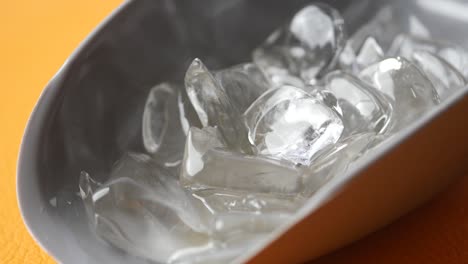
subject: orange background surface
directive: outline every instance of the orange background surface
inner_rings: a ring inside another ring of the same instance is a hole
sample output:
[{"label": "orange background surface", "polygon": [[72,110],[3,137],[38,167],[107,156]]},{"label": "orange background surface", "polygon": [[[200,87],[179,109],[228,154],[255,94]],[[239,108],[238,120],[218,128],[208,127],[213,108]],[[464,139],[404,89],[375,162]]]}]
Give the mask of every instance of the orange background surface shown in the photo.
[{"label": "orange background surface", "polygon": [[[15,184],[16,164],[21,137],[28,118],[43,88],[65,60],[94,27],[122,1],[120,0],[81,0],[77,1],[57,0],[18,0],[14,1],[2,1],[2,13],[0,17],[0,175],[1,182],[0,187],[1,202],[0,219],[0,263],[55,263],[34,242],[23,225],[17,205]],[[313,263],[468,263],[468,176],[464,178],[432,202],[398,221],[390,226],[346,248]]]},{"label": "orange background surface", "polygon": [[0,177],[1,181],[0,188],[0,263],[5,264],[27,263],[36,264],[55,263],[52,259],[37,246],[28,233],[21,219],[17,205],[15,184],[16,164],[21,137],[29,116],[43,88],[65,60],[94,27],[116,7],[122,0],[14,0],[10,1],[1,0],[0,27]]}]

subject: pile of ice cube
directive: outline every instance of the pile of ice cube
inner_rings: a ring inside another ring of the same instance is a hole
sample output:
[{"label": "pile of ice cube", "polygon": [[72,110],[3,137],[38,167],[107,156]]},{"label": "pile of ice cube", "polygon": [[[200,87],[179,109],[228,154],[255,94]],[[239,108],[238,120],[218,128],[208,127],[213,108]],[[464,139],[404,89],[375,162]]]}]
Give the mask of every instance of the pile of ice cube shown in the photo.
[{"label": "pile of ice cube", "polygon": [[458,46],[445,42],[429,40],[429,32],[415,16],[408,18],[409,30],[403,34],[395,24],[393,10],[389,7],[383,9],[368,23],[347,39],[343,18],[335,9],[323,4],[306,6],[253,52],[253,62],[213,72],[209,71],[200,59],[195,59],[188,68],[185,78],[185,92],[172,84],[165,83],[155,86],[149,94],[143,116],[143,142],[148,154],[127,153],[114,167],[107,182],[98,184],[86,172],[82,172],[79,188],[93,227],[100,237],[129,253],[155,261],[171,263],[227,263],[246,251],[280,225],[288,222],[300,206],[331,177],[339,177],[362,155],[421,116],[455,90],[464,87],[468,73],[468,53]]}]

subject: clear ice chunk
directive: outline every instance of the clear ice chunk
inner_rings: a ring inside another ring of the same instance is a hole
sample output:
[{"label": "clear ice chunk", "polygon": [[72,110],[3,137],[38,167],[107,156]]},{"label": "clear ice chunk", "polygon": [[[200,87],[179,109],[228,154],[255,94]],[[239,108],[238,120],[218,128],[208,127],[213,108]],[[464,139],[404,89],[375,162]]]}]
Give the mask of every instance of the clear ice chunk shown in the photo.
[{"label": "clear ice chunk", "polygon": [[[338,116],[342,117],[343,115],[343,111],[339,104],[338,98],[331,92],[327,90],[318,88],[321,86],[314,85],[316,86],[310,86],[308,87],[309,89],[308,93],[313,97],[318,100],[326,106],[331,109],[338,114]],[[342,137],[343,136],[343,132],[341,136]]]},{"label": "clear ice chunk", "polygon": [[325,105],[318,99],[298,88],[290,86],[282,86],[282,87],[270,90],[265,93],[255,101],[245,113],[244,115],[249,132],[249,139],[256,147],[260,154],[290,161],[297,164],[309,165],[315,153],[329,145],[335,143],[341,136],[343,129],[343,123],[337,113]]},{"label": "clear ice chunk", "polygon": [[374,17],[369,22],[362,26],[351,36],[349,41],[352,48],[356,53],[369,37],[373,37],[385,53],[387,52],[396,37],[403,32],[412,35],[425,38],[430,38],[430,32],[420,20],[418,17],[413,14],[408,14],[407,10],[396,10],[395,8],[389,5],[380,9]]},{"label": "clear ice chunk", "polygon": [[388,56],[399,56],[407,58],[411,58],[413,53],[417,50],[421,50],[436,53],[439,49],[437,46],[437,44],[429,40],[412,36],[405,34],[401,34],[396,36],[388,52]]},{"label": "clear ice chunk", "polygon": [[384,59],[385,55],[384,51],[380,46],[375,38],[369,35],[363,42],[363,44],[356,50],[353,49],[353,43],[351,40],[347,41],[345,47],[341,53],[339,59],[339,65],[341,69],[353,73],[357,73],[364,68],[370,65],[380,61]]},{"label": "clear ice chunk", "polygon": [[143,117],[142,127],[143,141],[146,150],[151,153],[155,153],[159,148],[162,143],[164,136],[165,136],[169,120],[168,99],[173,94],[173,90],[166,84],[161,84],[151,89],[146,102]]},{"label": "clear ice chunk", "polygon": [[343,50],[340,54],[339,57],[338,62],[340,69],[345,70],[347,70],[351,72],[355,72],[357,71],[356,62],[356,52],[353,50],[351,42],[348,40]]},{"label": "clear ice chunk", "polygon": [[270,213],[279,212],[293,214],[303,201],[294,195],[287,195],[264,193],[254,193],[242,190],[208,188],[210,189],[195,190],[192,195],[203,204],[207,208],[210,213],[219,214],[228,212],[249,213],[259,214],[264,213]]},{"label": "clear ice chunk", "polygon": [[179,186],[175,177],[171,175],[158,165],[152,162],[148,156],[141,154],[128,154],[117,163],[111,173],[109,180],[103,184],[98,184],[92,180],[88,174],[83,172],[80,179],[80,193],[83,200],[91,222],[97,234],[106,241],[132,254],[156,261],[166,262],[180,251],[202,252],[210,248],[211,243],[209,236],[203,233],[206,229],[203,224],[191,201],[190,196]]},{"label": "clear ice chunk", "polygon": [[392,106],[393,112],[393,120],[391,130],[402,128],[406,126],[411,122],[415,120],[429,110],[433,106],[438,103],[439,99],[436,91],[430,80],[422,72],[417,66],[405,59],[399,57],[397,58],[390,58],[368,67],[361,72],[359,77],[370,84],[383,94],[388,99]]},{"label": "clear ice chunk", "polygon": [[468,52],[464,49],[454,44],[442,42],[443,41],[434,41],[408,35],[400,34],[394,41],[389,51],[389,56],[400,56],[411,59],[414,53],[419,50],[433,53],[449,63],[456,69],[466,78],[468,77]]},{"label": "clear ice chunk", "polygon": [[344,21],[338,11],[327,5],[323,4],[316,4],[307,6],[300,10],[292,19],[289,23],[276,31],[258,48],[253,53],[254,62],[258,64],[269,75],[273,72],[283,69],[290,71],[293,75],[301,77],[308,82],[335,66],[338,56],[345,44]]},{"label": "clear ice chunk", "polygon": [[194,252],[187,250],[186,252],[182,252],[170,260],[167,264],[221,264],[219,263],[231,264],[238,263],[236,259],[250,251],[254,245],[260,243],[266,239],[266,234],[244,234],[240,235],[235,235],[226,240],[221,243],[214,242],[209,249],[203,252]]},{"label": "clear ice chunk", "polygon": [[321,187],[333,178],[343,176],[346,172],[351,164],[370,148],[375,139],[375,133],[362,133],[360,134],[355,134],[341,140],[335,145],[331,146],[327,149],[324,152],[312,165],[305,170],[302,179],[304,188],[301,194],[305,197],[310,197]]},{"label": "clear ice chunk", "polygon": [[167,167],[172,167],[178,165],[182,159],[185,140],[185,135],[179,112],[177,100],[177,88],[166,83],[162,83],[152,88],[149,93],[146,101],[142,121],[142,135],[144,146],[147,152],[153,154],[154,158]]},{"label": "clear ice chunk", "polygon": [[287,162],[258,157],[243,155],[239,153],[228,152],[222,150],[222,143],[218,140],[213,132],[195,128],[191,128],[186,144],[183,164],[180,176],[180,181],[184,186],[196,189],[210,187],[220,188],[239,189],[255,192],[290,193],[294,193],[300,188],[299,181],[299,174],[298,170],[294,165]]},{"label": "clear ice chunk", "polygon": [[199,117],[203,127],[212,126],[216,126],[220,133],[228,148],[237,151],[250,154],[254,151],[247,138],[247,131],[243,123],[238,109],[236,109],[230,101],[230,99],[226,92],[217,80],[213,76],[199,59],[195,59],[189,67],[185,76],[185,84],[188,96]]},{"label": "clear ice chunk", "polygon": [[449,45],[439,50],[438,55],[449,63],[456,69],[461,73],[462,73],[465,78],[468,78],[468,52],[464,49],[458,46],[453,45]]},{"label": "clear ice chunk", "polygon": [[199,129],[195,127],[191,127],[187,136],[181,173],[181,182],[184,182],[184,179],[190,179],[196,175],[203,170],[204,166],[204,162],[203,157],[208,150],[215,148],[223,148],[224,144],[219,134],[217,129],[213,127],[206,127],[202,129]]},{"label": "clear ice chunk", "polygon": [[177,104],[179,112],[180,121],[183,132],[187,135],[189,130],[192,126],[201,128],[202,127],[201,122],[194,108],[189,99],[185,89],[180,89],[180,91],[177,98]]},{"label": "clear ice chunk", "polygon": [[213,187],[218,187],[244,190],[257,192],[288,193],[295,193],[300,187],[298,180],[298,170],[290,163],[258,157],[250,156],[245,156],[241,154],[216,150],[209,150],[205,155],[205,166],[201,172],[194,177],[198,183]]},{"label": "clear ice chunk", "polygon": [[250,63],[246,63],[222,70],[215,73],[215,77],[223,87],[229,98],[232,105],[242,113],[249,107],[251,103],[257,99],[262,94],[272,86],[269,81],[265,76],[263,72],[254,64]]},{"label": "clear ice chunk", "polygon": [[357,52],[364,43],[369,37],[373,37],[382,48],[386,51],[390,46],[394,38],[401,32],[400,27],[398,23],[395,19],[395,10],[390,6],[385,6],[379,10],[375,16],[367,23],[358,29],[351,37],[349,41],[353,50]]},{"label": "clear ice chunk", "polygon": [[408,20],[408,34],[422,38],[427,38],[425,39],[431,38],[431,34],[428,28],[414,15],[409,15]]},{"label": "clear ice chunk", "polygon": [[359,52],[356,57],[356,62],[358,70],[360,70],[370,65],[378,62],[384,59],[384,53],[382,49],[375,39],[376,38],[370,37],[368,37],[364,42]]},{"label": "clear ice chunk", "polygon": [[392,113],[392,108],[388,100],[372,87],[358,78],[345,72],[339,71],[328,73],[324,78],[324,84],[323,89],[332,93],[337,98],[338,104],[341,109],[342,119],[344,126],[343,136],[350,135],[354,133],[372,132],[379,133],[383,133],[387,129],[391,119]]},{"label": "clear ice chunk", "polygon": [[236,233],[259,234],[269,232],[275,228],[287,222],[298,208],[303,204],[303,200],[295,195],[283,195],[264,193],[252,193],[252,192],[217,188],[194,191],[192,195],[198,201],[198,205],[202,216],[205,220],[206,225],[212,227],[216,236],[228,237]]},{"label": "clear ice chunk", "polygon": [[439,96],[441,100],[445,99],[455,90],[464,87],[466,83],[465,79],[461,73],[450,64],[442,58],[430,52],[419,50],[414,52],[412,56],[412,60],[419,68],[423,70],[426,75],[433,84],[436,89]]},{"label": "clear ice chunk", "polygon": [[265,71],[272,85],[271,88],[274,88],[279,87],[285,85],[289,85],[302,88],[306,86],[305,82],[300,78],[291,74],[287,69],[272,67],[268,67]]}]

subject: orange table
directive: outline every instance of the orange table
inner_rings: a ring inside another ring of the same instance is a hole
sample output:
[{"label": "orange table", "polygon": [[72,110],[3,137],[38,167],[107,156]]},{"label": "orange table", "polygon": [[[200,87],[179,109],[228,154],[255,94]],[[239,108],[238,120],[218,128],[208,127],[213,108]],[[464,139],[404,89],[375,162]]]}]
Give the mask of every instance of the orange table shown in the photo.
[{"label": "orange table", "polygon": [[[94,27],[112,10],[122,1],[116,0],[97,1],[85,0],[75,1],[53,0],[39,1],[29,0],[3,1],[2,5],[3,13],[0,17],[0,129],[0,169],[2,210],[0,210],[0,263],[55,263],[36,245],[27,232],[21,220],[16,200],[15,177],[18,148],[27,119],[42,89],[68,56]],[[402,219],[396,223],[362,241],[319,260],[313,263],[468,263],[468,178],[464,176],[463,180],[432,203]]]},{"label": "orange table", "polygon": [[442,264],[468,264],[468,172],[465,172],[461,178],[445,191],[437,196],[431,202],[412,212],[385,228],[376,232],[360,241],[329,255],[307,264],[332,264],[336,263],[357,264],[368,263],[391,264],[414,264],[419,263]]},{"label": "orange table", "polygon": [[76,1],[62,0],[18,0],[10,1],[2,0],[0,20],[0,175],[1,179],[0,190],[2,206],[0,212],[0,263],[29,263],[33,264],[54,263],[33,241],[26,230],[21,219],[17,205],[15,184],[16,164],[19,146],[26,122],[43,88],[68,56],[98,23],[119,4],[122,0],[80,0]]}]

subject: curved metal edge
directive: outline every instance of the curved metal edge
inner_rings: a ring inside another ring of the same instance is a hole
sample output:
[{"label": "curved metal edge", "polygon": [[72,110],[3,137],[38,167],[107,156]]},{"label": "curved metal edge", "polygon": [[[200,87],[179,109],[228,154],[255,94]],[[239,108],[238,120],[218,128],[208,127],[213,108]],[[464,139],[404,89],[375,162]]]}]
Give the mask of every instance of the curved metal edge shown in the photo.
[{"label": "curved metal edge", "polygon": [[435,119],[441,116],[450,109],[456,106],[463,98],[468,97],[468,85],[451,95],[447,100],[422,116],[405,129],[398,133],[383,144],[376,152],[368,153],[372,155],[364,156],[355,167],[348,171],[341,177],[333,178],[318,190],[297,213],[294,219],[268,235],[267,239],[263,242],[254,246],[252,250],[238,259],[238,263],[251,263],[254,257],[263,251],[268,249],[269,245],[274,241],[287,234],[290,229],[312,215],[322,207],[339,195],[347,185],[357,178],[363,172],[375,162],[391,154],[399,146],[412,139],[412,136],[419,131],[423,130],[427,126]]},{"label": "curved metal edge", "polygon": [[64,79],[73,63],[77,60],[79,56],[107,26],[117,16],[122,13],[133,0],[125,0],[114,10],[85,38],[65,61],[56,73],[51,79],[42,91],[37,102],[34,107],[25,127],[20,145],[17,161],[16,174],[16,184],[17,202],[22,219],[29,233],[37,244],[51,256],[57,260],[57,256],[47,248],[47,246],[39,237],[36,230],[33,229],[29,220],[27,209],[26,200],[25,196],[31,196],[31,193],[25,193],[25,190],[21,188],[23,182],[33,180],[27,173],[25,167],[31,159],[30,155],[31,151],[27,151],[29,142],[37,144],[39,133],[33,134],[41,124],[40,120],[47,114],[50,107],[44,106],[45,102],[52,101],[54,97],[58,94],[58,89],[59,85]]}]

